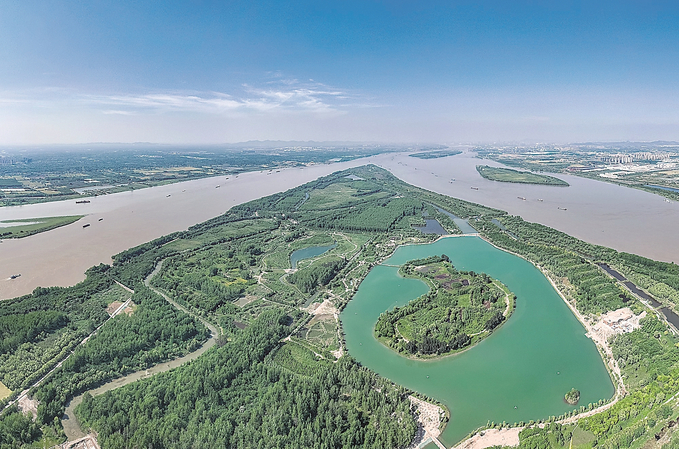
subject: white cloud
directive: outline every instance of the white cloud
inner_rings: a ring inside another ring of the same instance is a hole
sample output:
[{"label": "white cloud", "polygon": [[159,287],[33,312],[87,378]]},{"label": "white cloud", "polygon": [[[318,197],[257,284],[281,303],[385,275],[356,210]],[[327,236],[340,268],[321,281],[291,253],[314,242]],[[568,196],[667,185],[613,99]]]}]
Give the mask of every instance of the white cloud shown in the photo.
[{"label": "white cloud", "polygon": [[265,83],[265,88],[244,83],[241,87],[241,91],[232,93],[218,92],[189,92],[173,91],[138,94],[111,95],[91,94],[76,94],[71,98],[79,104],[102,109],[101,113],[114,114],[135,114],[153,112],[159,113],[181,111],[219,114],[224,113],[236,113],[240,115],[250,113],[290,112],[299,113],[341,114],[353,106],[364,107],[370,103],[365,98],[341,89],[332,88],[316,82],[301,83],[295,79],[278,79]]}]

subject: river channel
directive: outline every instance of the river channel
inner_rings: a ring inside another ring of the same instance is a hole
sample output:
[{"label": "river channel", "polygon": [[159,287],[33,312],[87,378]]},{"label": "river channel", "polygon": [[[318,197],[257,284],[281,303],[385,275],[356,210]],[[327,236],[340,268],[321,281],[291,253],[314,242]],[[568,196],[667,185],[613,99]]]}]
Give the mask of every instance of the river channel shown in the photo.
[{"label": "river channel", "polygon": [[[495,182],[481,178],[475,168],[476,164],[501,165],[491,161],[477,159],[474,152],[467,151],[456,156],[426,160],[410,157],[406,153],[386,154],[335,164],[285,169],[278,172],[252,172],[234,176],[209,178],[91,198],[91,204],[76,204],[73,200],[22,206],[0,208],[0,221],[87,213],[85,218],[73,224],[22,239],[4,240],[0,247],[0,300],[29,293],[37,286],[70,286],[83,279],[86,268],[101,263],[109,263],[114,254],[171,232],[178,231],[221,214],[234,205],[294,187],[335,171],[370,163],[382,166],[404,181],[439,193],[501,209],[530,221],[541,223],[587,241],[658,260],[679,262],[679,233],[674,229],[679,221],[679,202],[669,202],[657,195],[600,181],[559,174],[558,177],[570,183],[570,187],[543,186]],[[18,273],[21,277],[9,279]]]},{"label": "river channel", "polygon": [[[348,352],[361,363],[395,382],[439,400],[451,410],[451,419],[442,435],[443,442],[450,445],[460,440],[471,431],[491,421],[513,423],[557,416],[574,408],[563,401],[564,393],[575,387],[581,391],[580,406],[613,397],[614,387],[594,343],[585,336],[585,331],[547,279],[536,267],[519,257],[498,249],[476,236],[445,237],[431,244],[403,246],[381,265],[374,267],[362,283],[357,293],[341,314]],[[457,269],[484,272],[504,283],[517,295],[517,308],[507,323],[489,337],[468,351],[433,361],[421,361],[406,359],[380,344],[373,336],[374,325],[382,312],[404,304],[426,292],[428,287],[419,280],[402,278],[397,273],[397,266],[409,260],[442,254],[447,254]]]}]

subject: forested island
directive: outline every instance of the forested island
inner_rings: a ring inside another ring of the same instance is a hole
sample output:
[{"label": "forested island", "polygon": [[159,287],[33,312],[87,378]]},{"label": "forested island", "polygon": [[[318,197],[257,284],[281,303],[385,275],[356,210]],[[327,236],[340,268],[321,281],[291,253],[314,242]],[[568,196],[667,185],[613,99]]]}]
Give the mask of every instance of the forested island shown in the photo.
[{"label": "forested island", "polygon": [[[358,365],[346,351],[337,316],[354,295],[367,272],[404,244],[430,242],[438,237],[421,233],[411,227],[434,205],[472,223],[483,238],[530,261],[547,275],[575,310],[594,321],[603,313],[629,306],[634,313],[648,312],[638,328],[610,337],[609,343],[625,382],[624,394],[604,411],[578,420],[578,429],[564,421],[540,427],[528,425],[521,435],[521,448],[562,448],[574,434],[574,447],[639,447],[659,435],[672,449],[678,440],[674,431],[679,408],[672,399],[679,390],[679,341],[656,308],[645,304],[596,264],[606,263],[652,295],[664,307],[674,310],[679,302],[679,267],[589,244],[542,225],[531,223],[497,210],[441,195],[404,183],[376,166],[365,166],[331,174],[291,190],[242,204],[211,220],[116,254],[112,264],[91,267],[84,281],[72,287],[37,288],[32,294],[0,302],[0,380],[6,387],[0,424],[0,447],[49,447],[66,440],[61,421],[68,400],[124,375],[142,371],[194,350],[211,337],[205,322],[216,329],[215,346],[191,363],[96,396],[86,395],[74,412],[83,429],[96,431],[102,448],[135,447],[224,447],[285,446],[328,447],[406,447],[413,441],[417,425],[409,397],[415,394]],[[467,279],[471,287],[481,287],[479,301],[498,311],[506,306],[483,274],[451,273],[444,259],[432,264],[455,279]],[[336,241],[336,247],[292,269],[288,256],[296,249],[324,245]],[[36,418],[14,402],[24,389],[36,405]],[[179,309],[158,293],[163,293],[184,308]],[[483,329],[492,321],[474,319]],[[445,226],[459,233],[452,221]]]},{"label": "forested island", "polygon": [[432,357],[446,355],[469,347],[485,338],[507,318],[515,306],[515,298],[504,285],[482,273],[466,272],[459,272],[450,264],[448,256],[442,255],[409,262],[401,267],[400,274],[424,280],[431,288],[430,292],[402,307],[398,307],[381,315],[375,326],[375,334],[380,342],[404,355]]},{"label": "forested island", "polygon": [[446,150],[440,150],[423,152],[413,153],[408,156],[423,159],[435,159],[440,158],[457,155],[462,153],[462,151],[450,149]]},{"label": "forested island", "polygon": [[[77,215],[73,216],[50,217],[40,218],[36,218],[16,220],[4,220],[0,221],[0,239],[5,238],[21,238],[30,236],[38,233],[47,231],[76,222],[85,216],[83,215]],[[9,227],[6,228],[1,227],[3,224]]]},{"label": "forested island", "polygon": [[561,186],[565,187],[570,185],[567,182],[552,176],[533,173],[525,171],[519,171],[507,168],[493,167],[485,165],[477,165],[476,169],[481,176],[492,181],[515,183]]},{"label": "forested island", "polygon": [[567,403],[571,405],[575,405],[579,402],[580,398],[580,391],[574,388],[573,387],[570,391],[565,394],[564,399]]}]

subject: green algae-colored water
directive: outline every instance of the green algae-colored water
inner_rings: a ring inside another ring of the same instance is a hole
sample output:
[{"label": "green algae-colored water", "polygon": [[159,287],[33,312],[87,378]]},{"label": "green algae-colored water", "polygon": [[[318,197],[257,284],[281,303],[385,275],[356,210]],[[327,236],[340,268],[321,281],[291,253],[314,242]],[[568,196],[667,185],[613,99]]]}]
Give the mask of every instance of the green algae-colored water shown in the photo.
[{"label": "green algae-colored water", "polygon": [[337,246],[336,242],[335,244],[324,246],[316,246],[300,249],[293,252],[290,256],[290,261],[292,268],[297,268],[297,263],[302,260],[311,258],[319,256],[332,249]]},{"label": "green algae-colored water", "polygon": [[[440,400],[451,410],[451,419],[441,437],[444,443],[451,445],[488,421],[513,423],[557,416],[574,408],[563,401],[564,394],[574,387],[582,391],[579,406],[610,398],[614,393],[614,387],[594,343],[585,336],[585,331],[543,274],[529,262],[494,247],[478,236],[442,238],[433,244],[402,246],[384,264],[373,268],[341,315],[348,351],[360,363],[399,384]],[[408,360],[380,344],[373,336],[373,329],[380,313],[406,303],[427,292],[428,288],[419,280],[399,277],[396,266],[409,260],[447,254],[457,269],[486,273],[504,283],[517,297],[517,307],[510,319],[491,336],[472,348],[460,354],[432,361]]]}]

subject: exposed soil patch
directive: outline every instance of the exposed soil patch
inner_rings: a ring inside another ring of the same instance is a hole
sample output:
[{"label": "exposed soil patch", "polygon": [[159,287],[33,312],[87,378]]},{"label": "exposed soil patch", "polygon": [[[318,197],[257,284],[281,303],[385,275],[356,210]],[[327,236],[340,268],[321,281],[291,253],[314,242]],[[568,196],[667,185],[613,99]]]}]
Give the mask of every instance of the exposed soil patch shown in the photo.
[{"label": "exposed soil patch", "polygon": [[333,314],[316,314],[310,321],[307,326],[310,327],[314,324],[321,321],[331,320],[335,321],[335,318]]},{"label": "exposed soil patch", "polygon": [[311,304],[307,310],[310,314],[315,315],[331,315],[335,318],[339,316],[339,312],[330,299],[325,299],[321,304],[315,303]]},{"label": "exposed soil patch", "polygon": [[443,290],[451,291],[452,289],[452,282],[445,282],[440,284],[441,288],[445,289]]},{"label": "exposed soil patch", "polygon": [[115,311],[121,306],[122,306],[123,302],[117,301],[115,301],[108,305],[107,309],[106,307],[106,311],[110,317],[111,316],[112,316]]},{"label": "exposed soil patch", "polygon": [[37,416],[37,410],[39,403],[36,399],[31,399],[26,395],[21,398],[18,402],[17,405],[19,409],[22,413],[32,413],[34,420]]},{"label": "exposed soil patch", "polygon": [[520,428],[494,429],[489,429],[474,435],[470,438],[457,445],[454,449],[482,449],[495,446],[519,446],[519,432],[524,429],[521,426]]},{"label": "exposed soil patch", "polygon": [[246,295],[245,297],[241,298],[237,301],[235,303],[237,306],[242,307],[258,299],[257,296],[253,295]]},{"label": "exposed soil patch", "polygon": [[[110,317],[125,303],[118,301],[114,301],[106,307],[106,311]],[[130,301],[127,306],[122,312],[129,316],[133,314],[136,309],[136,305],[134,302]]]}]

